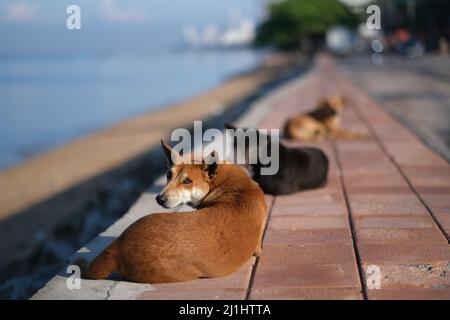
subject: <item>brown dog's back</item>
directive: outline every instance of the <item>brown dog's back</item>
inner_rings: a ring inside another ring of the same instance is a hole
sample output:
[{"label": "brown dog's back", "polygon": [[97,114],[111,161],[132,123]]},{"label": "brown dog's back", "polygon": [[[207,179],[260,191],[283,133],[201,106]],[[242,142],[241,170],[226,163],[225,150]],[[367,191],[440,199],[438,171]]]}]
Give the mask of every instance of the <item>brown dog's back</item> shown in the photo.
[{"label": "brown dog's back", "polygon": [[134,282],[153,283],[185,281],[205,277],[217,277],[232,273],[247,261],[255,252],[259,251],[266,215],[266,208],[264,196],[258,185],[237,165],[221,164],[213,181],[211,191],[205,198],[202,207],[196,211],[175,213],[156,213],[141,218],[129,227],[85,269],[84,276],[94,279],[104,279],[115,270],[125,278]]}]

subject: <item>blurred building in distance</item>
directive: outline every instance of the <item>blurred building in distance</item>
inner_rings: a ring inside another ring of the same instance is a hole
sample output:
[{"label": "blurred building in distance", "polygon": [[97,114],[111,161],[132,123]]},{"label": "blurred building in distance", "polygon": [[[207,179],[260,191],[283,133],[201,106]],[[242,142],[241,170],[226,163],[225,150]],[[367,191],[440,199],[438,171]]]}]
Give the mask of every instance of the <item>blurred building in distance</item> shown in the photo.
[{"label": "blurred building in distance", "polygon": [[197,28],[196,26],[190,25],[186,26],[183,30],[184,41],[192,48],[220,48],[241,47],[250,45],[254,41],[256,25],[255,21],[249,18],[242,17],[240,10],[234,10],[230,15],[230,21],[228,26],[224,28],[220,28],[215,25],[209,25],[204,28]]}]

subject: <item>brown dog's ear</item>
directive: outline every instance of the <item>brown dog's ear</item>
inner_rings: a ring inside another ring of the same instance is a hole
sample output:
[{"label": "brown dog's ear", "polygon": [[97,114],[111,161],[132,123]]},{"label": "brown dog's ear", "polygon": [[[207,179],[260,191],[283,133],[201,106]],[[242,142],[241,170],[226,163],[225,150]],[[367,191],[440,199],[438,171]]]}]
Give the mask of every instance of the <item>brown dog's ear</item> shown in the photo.
[{"label": "brown dog's ear", "polygon": [[202,167],[203,171],[207,173],[210,178],[215,176],[217,172],[218,166],[217,152],[216,151],[212,151],[211,154],[206,157],[202,162]]},{"label": "brown dog's ear", "polygon": [[168,162],[169,167],[173,166],[174,163],[178,163],[179,157],[180,157],[178,153],[174,150],[167,144],[161,139],[161,143],[164,154]]},{"label": "brown dog's ear", "polygon": [[238,128],[233,125],[228,123],[227,123],[225,123],[225,129],[231,129],[235,130]]}]

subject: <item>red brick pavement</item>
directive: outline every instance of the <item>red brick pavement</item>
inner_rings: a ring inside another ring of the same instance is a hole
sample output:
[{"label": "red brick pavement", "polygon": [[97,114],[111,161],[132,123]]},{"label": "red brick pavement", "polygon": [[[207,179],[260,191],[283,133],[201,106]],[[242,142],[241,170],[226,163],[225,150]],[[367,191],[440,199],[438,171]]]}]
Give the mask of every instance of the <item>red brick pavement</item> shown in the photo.
[{"label": "red brick pavement", "polygon": [[[343,127],[370,135],[368,139],[353,141],[328,141],[317,143],[289,143],[293,145],[311,145],[320,147],[328,154],[331,164],[328,186],[320,189],[287,196],[267,197],[270,213],[261,257],[252,260],[233,275],[224,278],[192,281],[184,283],[157,285],[158,290],[141,293],[138,299],[368,299],[450,299],[450,248],[448,240],[450,233],[450,165],[427,148],[410,132],[385,112],[363,92],[344,78],[331,58],[320,57],[314,70],[291,91],[273,103],[272,110],[260,127],[265,128],[281,128],[287,117],[313,107],[319,98],[341,93],[349,99],[349,106],[344,110]],[[373,288],[372,279],[366,272],[370,265],[380,270],[380,289]]]}]

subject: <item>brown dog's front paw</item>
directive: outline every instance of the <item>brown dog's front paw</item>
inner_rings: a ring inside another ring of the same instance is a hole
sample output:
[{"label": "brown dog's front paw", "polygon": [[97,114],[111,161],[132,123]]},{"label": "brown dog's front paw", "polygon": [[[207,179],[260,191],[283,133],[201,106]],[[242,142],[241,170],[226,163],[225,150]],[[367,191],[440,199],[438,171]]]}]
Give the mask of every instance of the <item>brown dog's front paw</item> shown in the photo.
[{"label": "brown dog's front paw", "polygon": [[260,248],[256,250],[253,255],[256,257],[259,257],[260,256],[262,252],[262,248]]}]

